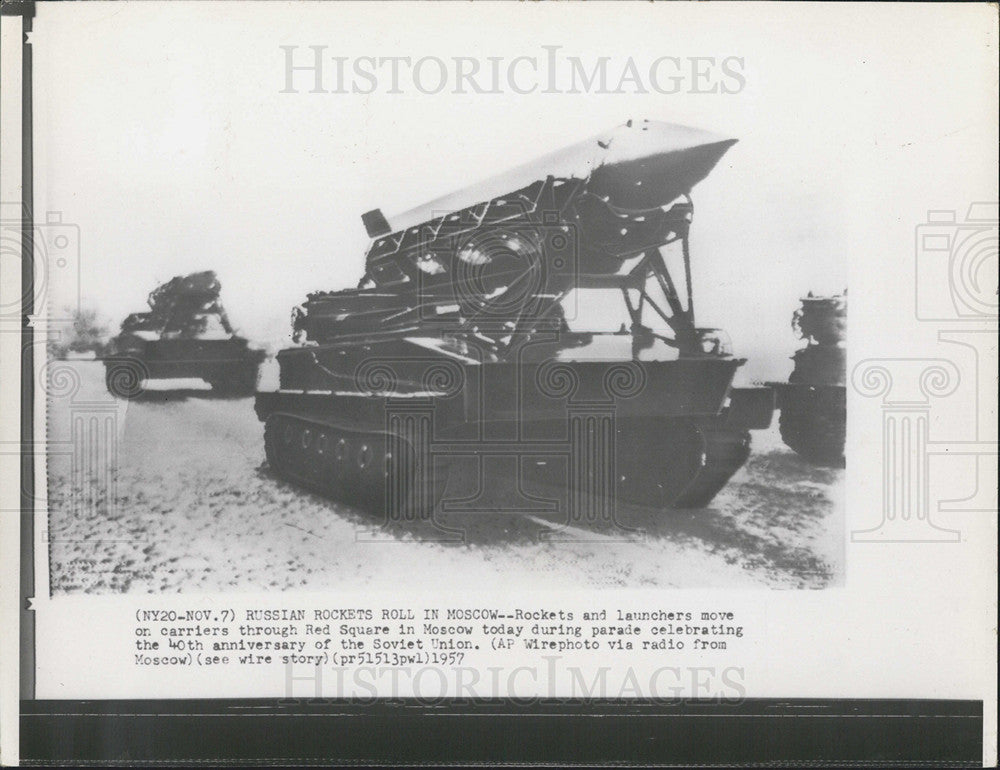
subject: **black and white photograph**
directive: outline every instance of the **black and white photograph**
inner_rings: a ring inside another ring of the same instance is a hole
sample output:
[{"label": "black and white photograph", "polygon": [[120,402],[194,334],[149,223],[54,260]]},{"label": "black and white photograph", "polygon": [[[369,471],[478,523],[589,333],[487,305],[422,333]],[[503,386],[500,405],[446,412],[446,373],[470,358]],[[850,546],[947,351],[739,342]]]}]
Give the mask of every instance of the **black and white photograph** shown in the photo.
[{"label": "black and white photograph", "polygon": [[[821,267],[804,257],[820,249],[838,255],[835,231],[781,233],[783,240],[808,237],[785,257],[786,273],[723,248],[703,256],[690,253],[696,225],[691,192],[737,142],[675,123],[631,121],[464,191],[388,219],[378,207],[364,214],[370,239],[360,276],[351,274],[359,255],[341,252],[331,234],[301,231],[302,238],[333,247],[307,256],[329,268],[299,271],[317,286],[290,310],[270,301],[265,267],[237,243],[229,254],[202,245],[196,254],[164,255],[163,269],[213,268],[179,275],[142,292],[157,281],[146,254],[106,254],[122,300],[128,287],[145,310],[127,314],[113,337],[96,317],[109,303],[88,294],[66,328],[55,331],[46,384],[68,391],[48,403],[49,442],[88,447],[89,468],[77,452],[50,458],[48,484],[52,592],[169,591],[323,587],[391,581],[432,561],[432,580],[492,581],[512,572],[534,585],[648,586],[748,585],[821,589],[842,580],[846,293],[814,294],[806,284],[836,283],[844,274],[834,258]],[[242,328],[275,328],[291,313],[288,335],[267,340],[241,336],[223,306],[222,276],[235,276],[230,291]],[[696,307],[731,306],[732,331],[698,324]],[[761,292],[747,291],[725,277],[736,259],[760,273]],[[291,274],[302,253],[287,234],[288,256],[274,254],[274,267]],[[773,381],[748,381],[740,348],[755,348],[756,370]],[[103,420],[81,415],[78,402],[102,404]],[[748,224],[723,213],[719,225],[744,231]],[[228,238],[256,240],[235,220]],[[425,170],[406,168],[406,175],[433,176],[432,155]],[[236,276],[252,263],[259,285]],[[763,313],[781,322],[748,330]],[[283,153],[271,153],[278,168],[290,165]],[[429,189],[402,177],[399,187]],[[320,149],[289,146],[292,156]],[[737,176],[733,160],[719,175]]]},{"label": "black and white photograph", "polygon": [[[161,50],[129,45],[108,56],[85,98],[54,100],[46,152],[55,170],[46,190],[53,209],[77,208],[73,223],[89,258],[47,301],[72,312],[49,328],[49,363],[41,370],[49,443],[73,449],[48,458],[49,569],[52,593],[179,592],[392,585],[402,569],[432,583],[522,581],[528,586],[825,588],[843,583],[847,299],[842,175],[818,172],[839,131],[818,111],[784,127],[771,111],[684,109],[646,93],[695,88],[723,106],[749,85],[741,56],[646,63],[646,56],[590,63],[561,46],[540,46],[531,62],[495,61],[493,76],[475,59],[428,57],[368,71],[364,56],[331,63],[325,46],[284,45],[271,51],[269,78],[208,79],[211,52],[184,35],[196,56],[174,39]],[[127,104],[121,134],[84,119],[108,103]],[[551,90],[552,115],[521,105],[517,91]],[[115,71],[146,72],[124,103]],[[380,109],[354,95],[370,91],[386,98]],[[77,88],[53,68],[51,88]],[[88,169],[67,162],[86,154]]]},{"label": "black and white photograph", "polygon": [[[793,757],[798,718],[778,727],[772,746],[721,743],[638,747],[625,763],[895,760],[980,767],[995,751],[996,488],[997,128],[996,6],[984,4],[153,2],[3,3],[4,175],[2,202],[4,402],[22,394],[4,414],[3,452],[8,543],[21,628],[20,699],[35,702],[23,756],[68,761],[43,737],[72,701],[144,702],[185,698],[176,715],[235,718],[242,698],[266,699],[275,717],[301,696],[427,707],[428,685],[462,724],[476,722],[453,698],[553,700],[681,710],[703,699],[734,732],[769,715],[802,717],[788,699],[808,699],[830,720],[862,709],[854,737]],[[437,756],[432,741],[406,755],[316,747],[314,761],[602,762],[611,754],[552,754],[538,747]],[[168,755],[175,760],[278,761],[254,743]],[[631,751],[609,721],[605,747]]]}]

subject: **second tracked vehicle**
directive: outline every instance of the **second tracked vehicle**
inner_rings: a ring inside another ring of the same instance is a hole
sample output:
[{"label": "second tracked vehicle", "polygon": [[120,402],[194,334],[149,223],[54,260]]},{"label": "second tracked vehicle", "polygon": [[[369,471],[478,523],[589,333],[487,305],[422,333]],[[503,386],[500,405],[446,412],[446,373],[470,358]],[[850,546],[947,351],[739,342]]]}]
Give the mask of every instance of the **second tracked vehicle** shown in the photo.
[{"label": "second tracked vehicle", "polygon": [[814,296],[811,292],[801,300],[801,307],[793,314],[792,329],[807,344],[793,355],[794,367],[787,383],[772,383],[777,395],[777,405],[780,410],[779,427],[784,442],[806,460],[816,465],[845,468],[846,410],[846,351],[845,346],[847,307],[846,291],[840,295]]},{"label": "second tracked vehicle", "polygon": [[[734,374],[745,361],[733,355],[725,332],[696,325],[688,239],[693,212],[690,189],[713,169],[735,140],[676,125],[645,121],[630,123],[388,221],[377,209],[362,216],[371,238],[364,275],[356,289],[312,293],[293,316],[296,345],[279,352],[280,388],[257,394],[256,411],[264,426],[266,458],[273,471],[298,483],[392,517],[428,516],[449,488],[444,504],[469,502],[497,474],[505,474],[524,500],[540,502],[534,484],[566,490],[560,500],[574,518],[613,517],[616,500],[659,509],[706,506],[748,458],[751,429],[770,425],[775,395],[769,388],[732,388]],[[455,480],[461,457],[474,478]]]},{"label": "second tracked vehicle", "polygon": [[149,311],[130,314],[123,320],[119,335],[112,339],[104,357],[107,388],[113,395],[124,398],[133,398],[141,394],[148,379],[198,378],[208,382],[216,393],[235,396],[247,396],[255,393],[260,365],[266,355],[264,350],[251,347],[248,340],[236,334],[220,301],[221,286],[213,270],[176,277],[154,289],[148,296]]}]

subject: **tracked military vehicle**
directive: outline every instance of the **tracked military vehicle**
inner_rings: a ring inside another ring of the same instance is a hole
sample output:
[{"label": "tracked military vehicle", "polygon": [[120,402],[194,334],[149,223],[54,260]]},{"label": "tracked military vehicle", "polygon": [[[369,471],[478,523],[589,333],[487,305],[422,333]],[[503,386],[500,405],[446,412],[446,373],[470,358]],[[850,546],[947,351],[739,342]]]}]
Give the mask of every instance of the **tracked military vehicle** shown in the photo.
[{"label": "tracked military vehicle", "polygon": [[265,355],[263,350],[252,348],[246,339],[236,334],[220,301],[221,286],[214,272],[207,271],[174,278],[153,290],[148,297],[149,311],[131,314],[124,319],[119,335],[112,339],[104,357],[107,389],[114,395],[130,399],[140,394],[147,379],[199,378],[209,383],[214,391],[226,395],[252,395],[256,389],[259,367]]},{"label": "tracked military vehicle", "polygon": [[734,357],[725,332],[695,325],[688,239],[693,213],[690,189],[708,174],[735,140],[680,126],[644,121],[625,125],[388,221],[378,209],[362,216],[372,241],[358,288],[314,293],[292,315],[297,346],[279,351],[280,389],[257,394],[256,411],[264,426],[266,459],[277,475],[389,516],[426,516],[438,502],[461,457],[476,459],[481,487],[503,464],[489,459],[516,456],[509,482],[521,488],[537,482],[567,489],[566,503],[575,516],[608,516],[617,500],[657,508],[706,506],[749,457],[750,429],[770,424],[774,395],[768,388],[732,389],[733,376],[745,360]]},{"label": "tracked military vehicle", "polygon": [[815,296],[810,292],[793,315],[792,329],[807,344],[793,355],[794,367],[787,383],[774,385],[777,393],[777,404],[780,410],[779,427],[784,443],[805,459],[819,466],[845,467],[846,409],[846,351],[845,347],[847,303],[847,295]]}]

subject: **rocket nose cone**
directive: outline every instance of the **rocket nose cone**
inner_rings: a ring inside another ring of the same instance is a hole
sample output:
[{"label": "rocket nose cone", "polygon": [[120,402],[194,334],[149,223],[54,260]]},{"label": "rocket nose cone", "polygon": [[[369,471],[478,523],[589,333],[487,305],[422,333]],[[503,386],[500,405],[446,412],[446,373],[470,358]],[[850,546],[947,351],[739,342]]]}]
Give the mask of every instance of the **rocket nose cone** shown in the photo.
[{"label": "rocket nose cone", "polygon": [[642,122],[628,124],[617,129],[602,143],[603,157],[590,176],[588,191],[605,198],[616,208],[635,211],[652,209],[666,204],[681,195],[689,193],[692,187],[707,176],[725,153],[737,140],[697,129],[663,123]]}]

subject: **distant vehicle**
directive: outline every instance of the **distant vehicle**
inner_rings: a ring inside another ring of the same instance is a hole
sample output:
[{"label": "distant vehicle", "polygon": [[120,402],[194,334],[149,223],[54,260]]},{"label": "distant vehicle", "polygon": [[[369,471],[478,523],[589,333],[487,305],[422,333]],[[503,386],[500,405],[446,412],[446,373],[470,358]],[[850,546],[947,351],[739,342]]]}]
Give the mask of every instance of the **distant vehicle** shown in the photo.
[{"label": "distant vehicle", "polygon": [[236,334],[220,302],[221,286],[214,272],[207,271],[184,276],[178,276],[157,287],[148,297],[149,311],[131,314],[122,322],[120,334],[112,339],[104,356],[107,389],[114,395],[130,399],[140,394],[147,379],[200,378],[209,383],[214,391],[227,395],[250,395],[255,391],[260,365],[265,355],[264,350],[252,348],[246,339]]},{"label": "distant vehicle", "polygon": [[777,392],[777,404],[780,411],[779,426],[783,442],[801,456],[815,465],[843,468],[845,463],[846,415],[846,350],[844,344],[846,333],[847,295],[815,296],[811,293],[801,300],[801,307],[793,314],[792,327],[807,344],[793,355],[795,365],[788,383],[772,383]]}]

